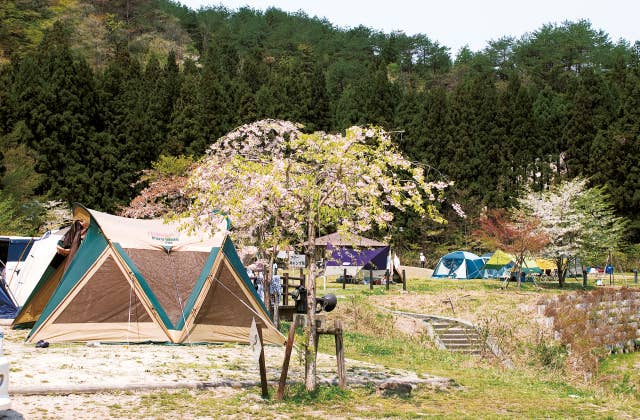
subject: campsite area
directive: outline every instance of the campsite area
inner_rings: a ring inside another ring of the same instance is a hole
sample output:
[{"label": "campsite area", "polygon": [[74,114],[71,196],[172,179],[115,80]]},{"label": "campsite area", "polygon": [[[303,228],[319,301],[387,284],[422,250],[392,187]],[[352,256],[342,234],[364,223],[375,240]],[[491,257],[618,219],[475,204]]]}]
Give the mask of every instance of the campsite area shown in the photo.
[{"label": "campsite area", "polygon": [[[283,8],[280,0],[234,6],[226,0],[77,0],[0,0],[0,418],[40,419],[385,418],[640,418],[640,41],[619,32],[622,22],[600,29],[600,16],[629,17],[640,14],[640,5],[600,3],[596,12],[581,4],[529,2],[516,8],[488,2],[309,2]],[[431,18],[462,40],[458,50],[437,32]],[[465,16],[492,34],[477,36]],[[369,13],[383,6],[381,25]],[[314,6],[335,6],[335,15],[322,12]],[[421,26],[409,29],[410,17]]]},{"label": "campsite area", "polygon": [[[326,317],[344,319],[348,387],[343,390],[326,383],[336,379],[333,342],[327,336],[320,341],[318,374],[320,386],[314,395],[304,394],[301,379],[303,368],[295,351],[289,371],[290,384],[283,402],[275,400],[276,383],[282,364],[282,347],[266,346],[270,399],[260,398],[258,369],[247,346],[234,344],[198,346],[58,344],[42,349],[23,343],[25,331],[8,331],[4,351],[11,362],[10,388],[96,387],[97,393],[52,395],[12,395],[13,409],[27,418],[210,418],[213,412],[217,418],[244,416],[254,418],[410,418],[426,416],[482,417],[611,418],[637,418],[640,414],[640,358],[637,353],[610,355],[590,379],[563,363],[566,356],[547,339],[536,309],[539,299],[560,293],[554,284],[542,285],[542,290],[525,283],[520,289],[501,289],[499,280],[459,280],[410,278],[404,293],[401,285],[375,286],[372,292],[367,285],[343,285],[328,281],[326,291],[319,286],[319,293],[334,292],[339,298],[338,307]],[[492,354],[470,355],[437,349],[416,319],[400,316],[388,310],[453,316],[471,321],[493,336],[513,363],[510,370]],[[376,385],[387,378],[416,383],[409,397],[390,397],[376,395]],[[582,283],[568,282],[567,290],[578,289]],[[138,384],[129,390],[121,384]]]}]

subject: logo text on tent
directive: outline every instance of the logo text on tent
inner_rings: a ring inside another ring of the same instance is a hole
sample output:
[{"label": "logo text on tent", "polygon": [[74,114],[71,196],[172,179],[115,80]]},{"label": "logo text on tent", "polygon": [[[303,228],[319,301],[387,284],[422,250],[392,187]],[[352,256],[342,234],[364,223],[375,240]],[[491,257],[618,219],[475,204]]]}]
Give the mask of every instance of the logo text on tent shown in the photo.
[{"label": "logo text on tent", "polygon": [[166,243],[170,243],[177,242],[179,239],[179,235],[175,233],[149,232],[149,236],[150,235],[152,240],[160,241]]}]

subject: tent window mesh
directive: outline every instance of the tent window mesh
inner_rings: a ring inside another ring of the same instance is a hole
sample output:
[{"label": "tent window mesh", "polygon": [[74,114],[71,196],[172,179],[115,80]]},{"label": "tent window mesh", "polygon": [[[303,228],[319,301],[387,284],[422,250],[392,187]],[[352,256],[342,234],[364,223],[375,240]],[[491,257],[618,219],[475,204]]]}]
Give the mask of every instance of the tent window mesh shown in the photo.
[{"label": "tent window mesh", "polygon": [[150,322],[151,318],[131,288],[129,283],[112,256],[109,256],[91,277],[87,281],[82,288],[54,322],[57,323],[103,323]]},{"label": "tent window mesh", "polygon": [[[195,321],[196,324],[217,325],[240,327],[250,327],[254,314],[243,304],[238,300],[241,299],[252,308],[255,304],[248,298],[245,293],[236,280],[235,277],[226,264],[222,264],[208,293]],[[256,322],[260,325],[260,321],[256,316]],[[222,286],[217,282],[221,282],[225,287]]]},{"label": "tent window mesh", "polygon": [[176,325],[183,315],[182,311],[194,288],[196,282],[203,270],[209,254],[208,252],[185,251],[175,251],[168,253],[162,250],[136,249],[129,248],[125,250],[145,280],[172,323]]}]

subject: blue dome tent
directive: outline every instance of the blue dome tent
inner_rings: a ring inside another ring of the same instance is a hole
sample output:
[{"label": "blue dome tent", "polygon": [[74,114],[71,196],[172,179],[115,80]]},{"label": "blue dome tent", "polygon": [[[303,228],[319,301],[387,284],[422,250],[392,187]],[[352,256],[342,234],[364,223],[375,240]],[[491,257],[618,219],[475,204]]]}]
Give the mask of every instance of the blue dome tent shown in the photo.
[{"label": "blue dome tent", "polygon": [[464,251],[456,251],[445,255],[440,259],[434,270],[433,275],[434,278],[445,278],[466,279],[481,278],[481,271],[484,265],[484,260],[475,254]]}]

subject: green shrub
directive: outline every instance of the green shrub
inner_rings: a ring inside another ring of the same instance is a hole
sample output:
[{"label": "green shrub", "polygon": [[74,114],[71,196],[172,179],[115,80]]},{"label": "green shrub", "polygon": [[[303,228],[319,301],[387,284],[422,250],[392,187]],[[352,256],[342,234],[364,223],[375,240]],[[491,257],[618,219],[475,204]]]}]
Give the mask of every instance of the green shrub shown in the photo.
[{"label": "green shrub", "polygon": [[171,156],[161,155],[158,160],[152,163],[153,174],[150,174],[151,181],[157,178],[180,175],[185,175],[188,169],[194,162],[193,158],[189,156]]},{"label": "green shrub", "polygon": [[541,364],[546,367],[555,370],[563,370],[564,368],[568,353],[565,345],[541,341],[536,346],[535,351],[538,359]]}]

